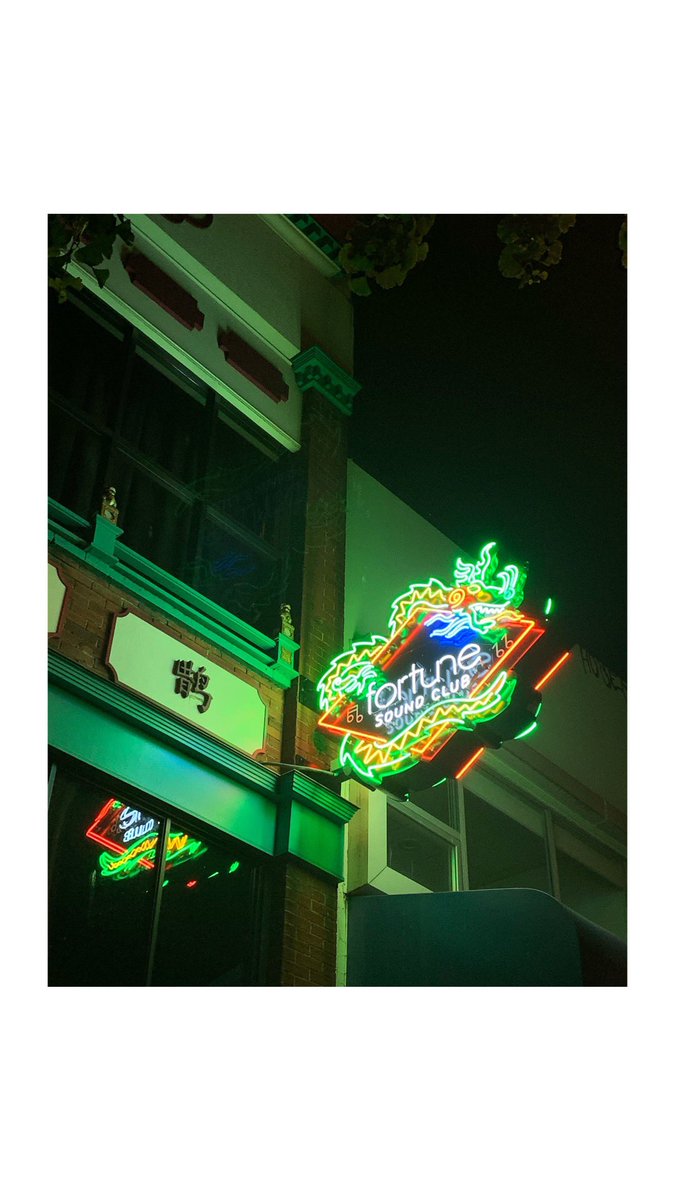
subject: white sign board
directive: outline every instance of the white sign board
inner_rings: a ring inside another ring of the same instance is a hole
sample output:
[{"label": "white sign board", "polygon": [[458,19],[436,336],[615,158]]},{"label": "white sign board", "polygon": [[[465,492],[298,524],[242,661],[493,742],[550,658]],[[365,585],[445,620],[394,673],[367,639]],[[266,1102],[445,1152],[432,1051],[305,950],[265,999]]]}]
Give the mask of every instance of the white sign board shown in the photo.
[{"label": "white sign board", "polygon": [[55,565],[48,563],[48,633],[52,635],[58,633],[66,592],[66,586],[61,579]]},{"label": "white sign board", "polygon": [[250,754],[263,749],[266,735],[267,710],[255,687],[186,647],[179,641],[132,613],[124,612],[115,617],[106,662],[118,683],[190,722],[205,732]]}]

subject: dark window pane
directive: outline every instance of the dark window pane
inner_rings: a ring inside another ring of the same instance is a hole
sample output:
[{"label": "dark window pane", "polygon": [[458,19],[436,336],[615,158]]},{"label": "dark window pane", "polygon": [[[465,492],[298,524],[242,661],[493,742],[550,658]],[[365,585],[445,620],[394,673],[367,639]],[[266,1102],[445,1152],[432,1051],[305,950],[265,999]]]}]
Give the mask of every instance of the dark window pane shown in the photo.
[{"label": "dark window pane", "polygon": [[209,598],[262,631],[275,636],[279,626],[279,611],[286,579],[283,560],[231,530],[214,519],[205,519],[200,551],[193,561],[193,586]]},{"label": "dark window pane", "polygon": [[119,524],[123,530],[123,542],[169,573],[188,582],[184,572],[184,566],[190,555],[192,516],[192,503],[172,491],[142,468],[136,465],[125,455],[117,452],[113,457],[109,473],[111,483],[117,488],[117,499],[120,512]]},{"label": "dark window pane", "polygon": [[447,780],[423,791],[418,791],[410,793],[410,802],[446,825],[451,825],[449,806],[448,787]]},{"label": "dark window pane", "polygon": [[410,879],[433,891],[451,891],[451,873],[450,864],[453,848],[449,843],[423,828],[403,812],[388,804],[387,813],[387,856],[388,866]]},{"label": "dark window pane", "polygon": [[557,858],[561,902],[584,917],[625,940],[626,936],[626,892],[604,877],[558,849]]},{"label": "dark window pane", "polygon": [[167,859],[167,869],[162,891],[157,943],[152,978],[152,986],[241,986],[249,983],[249,964],[252,944],[252,897],[253,866],[238,855],[190,834],[172,822]]},{"label": "dark window pane", "polygon": [[48,374],[49,386],[57,398],[61,398],[88,416],[93,423],[100,426],[111,426],[120,388],[125,350],[121,333],[112,331],[112,313],[108,328],[82,308],[79,300],[69,300],[61,305],[50,296],[49,315],[49,353]]},{"label": "dark window pane", "polygon": [[82,425],[51,403],[49,414],[49,443],[48,486],[51,497],[87,520],[98,510],[105,483],[102,475],[107,447],[106,440]]},{"label": "dark window pane", "polygon": [[124,799],[58,767],[49,810],[49,984],[55,986],[145,986],[146,980],[155,873],[154,857],[161,820]]},{"label": "dark window pane", "polygon": [[205,464],[199,459],[205,416],[204,406],[194,395],[168,376],[167,372],[137,353],[134,358],[120,433],[131,449],[139,451],[180,481],[194,485],[205,470]]},{"label": "dark window pane", "polygon": [[470,889],[519,887],[550,891],[542,824],[542,836],[537,835],[465,789],[464,794],[469,882]]},{"label": "dark window pane", "polygon": [[219,417],[215,423],[210,470],[202,491],[203,497],[217,513],[230,517],[271,545],[277,545],[285,507],[289,504],[289,496],[281,481],[282,464],[261,450],[257,445]]}]

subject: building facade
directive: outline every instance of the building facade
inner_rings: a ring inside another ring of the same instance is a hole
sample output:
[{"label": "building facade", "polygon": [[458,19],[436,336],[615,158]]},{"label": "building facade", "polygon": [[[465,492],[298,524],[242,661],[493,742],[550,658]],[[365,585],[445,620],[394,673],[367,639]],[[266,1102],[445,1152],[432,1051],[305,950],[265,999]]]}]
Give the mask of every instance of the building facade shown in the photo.
[{"label": "building facade", "polygon": [[132,216],[134,245],[113,257],[103,290],[84,266],[82,290],[62,305],[49,297],[49,979],[52,986],[332,986],[335,982],[337,884],[343,879],[344,828],[355,810],[331,776],[326,747],[316,743],[314,713],[306,701],[326,646],[342,638],[346,424],[357,387],[352,377],[352,310],[332,262],[288,218],[247,216],[186,217]]},{"label": "building facade", "polygon": [[[349,983],[349,905],[367,895],[396,897],[489,890],[534,889],[617,938],[626,940],[626,685],[581,647],[574,646],[568,660],[544,688],[541,721],[532,735],[488,750],[461,779],[450,776],[425,789],[405,795],[350,780],[343,793],[359,808],[348,832],[345,885],[341,889],[340,972]],[[415,580],[448,576],[461,549],[355,464],[350,462],[348,475],[344,646],[386,628],[392,601]]]},{"label": "building facade", "polygon": [[[461,549],[348,459],[348,425],[354,399],[352,307],[335,262],[338,245],[321,221],[309,216],[133,216],[134,245],[113,256],[104,289],[82,268],[83,289],[64,304],[49,298],[49,977],[51,986],[360,986],[358,962],[376,957],[358,905],[379,896],[395,933],[400,902],[475,894],[538,895],[625,939],[626,849],[625,686],[579,647],[549,686],[537,735],[487,751],[469,773],[405,793],[367,785],[337,764],[339,740],[319,727],[318,685],[332,658],[357,640],[385,630],[392,600],[416,579],[447,576]],[[406,983],[430,982],[411,971]]]}]

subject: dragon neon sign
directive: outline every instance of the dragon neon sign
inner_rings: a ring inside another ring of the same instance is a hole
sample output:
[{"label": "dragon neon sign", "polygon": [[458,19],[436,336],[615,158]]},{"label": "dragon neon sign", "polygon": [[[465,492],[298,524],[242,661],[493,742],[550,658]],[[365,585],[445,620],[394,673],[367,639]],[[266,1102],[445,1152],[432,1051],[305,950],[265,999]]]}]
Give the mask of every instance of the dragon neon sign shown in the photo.
[{"label": "dragon neon sign", "polygon": [[[486,744],[498,745],[507,737],[522,736],[533,729],[541,700],[526,675],[514,675],[514,667],[530,654],[545,632],[549,607],[539,618],[522,611],[526,572],[511,563],[500,570],[493,541],[484,546],[476,562],[456,561],[452,586],[433,578],[413,585],[392,603],[388,638],[377,634],[337,656],[319,682],[320,729],[341,735],[340,763],[373,786],[436,758],[458,734],[465,735],[454,746],[458,777],[479,756]],[[514,706],[510,721],[500,721],[519,690],[521,703]],[[524,718],[516,729],[512,716],[521,710]]]}]

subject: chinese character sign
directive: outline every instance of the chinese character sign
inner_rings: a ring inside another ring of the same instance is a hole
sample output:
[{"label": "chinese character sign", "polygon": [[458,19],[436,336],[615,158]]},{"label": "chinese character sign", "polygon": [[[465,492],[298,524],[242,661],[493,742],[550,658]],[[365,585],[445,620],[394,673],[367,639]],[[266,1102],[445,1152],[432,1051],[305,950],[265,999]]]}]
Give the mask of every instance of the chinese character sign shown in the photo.
[{"label": "chinese character sign", "polygon": [[195,694],[202,697],[202,702],[196,706],[198,712],[205,713],[211,704],[212,696],[205,691],[209,684],[209,677],[204,670],[204,665],[194,670],[192,660],[175,660],[173,666],[173,674],[177,677],[175,683],[175,693],[186,699]]}]

